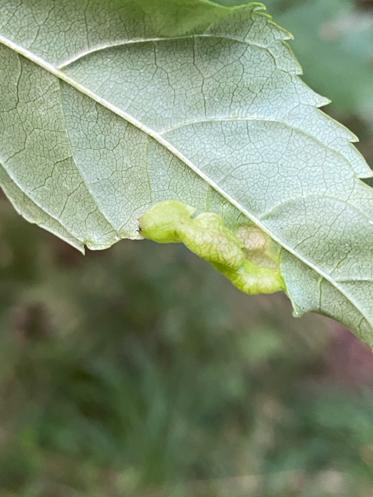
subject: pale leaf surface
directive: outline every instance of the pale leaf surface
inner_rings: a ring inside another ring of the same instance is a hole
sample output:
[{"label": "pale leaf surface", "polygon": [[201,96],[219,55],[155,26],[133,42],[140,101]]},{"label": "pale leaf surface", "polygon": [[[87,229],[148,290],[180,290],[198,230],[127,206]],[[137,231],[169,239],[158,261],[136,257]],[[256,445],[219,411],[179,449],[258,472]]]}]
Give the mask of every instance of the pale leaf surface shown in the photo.
[{"label": "pale leaf surface", "polygon": [[138,238],[138,217],[158,201],[176,198],[203,211],[218,211],[230,225],[250,219],[283,247],[283,269],[288,291],[298,315],[312,309],[342,320],[366,341],[373,345],[373,191],[360,180],[371,176],[371,170],[353,146],[354,135],[317,109],[328,101],[315,93],[300,80],[301,70],[287,44],[290,35],[273,23],[258,4],[231,9],[196,0],[162,0],[150,1],[0,0],[0,185],[20,213],[78,248],[105,248],[122,238]]}]

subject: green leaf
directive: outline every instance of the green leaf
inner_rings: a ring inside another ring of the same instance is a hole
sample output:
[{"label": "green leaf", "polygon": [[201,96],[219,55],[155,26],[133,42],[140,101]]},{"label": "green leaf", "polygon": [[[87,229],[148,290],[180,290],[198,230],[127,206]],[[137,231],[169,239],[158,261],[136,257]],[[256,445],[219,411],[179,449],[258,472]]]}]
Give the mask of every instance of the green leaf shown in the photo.
[{"label": "green leaf", "polygon": [[[369,10],[360,10],[354,0],[315,0],[311,2],[294,2],[290,8],[282,9],[280,4],[276,9],[279,13],[278,20],[295,34],[294,50],[304,66],[306,81],[321,92],[327,92],[333,101],[334,109],[340,115],[358,115],[363,118],[369,123],[373,121],[373,69],[372,58],[373,36],[373,12]],[[348,61],[348,70],[346,70],[346,61]]]},{"label": "green leaf", "polygon": [[301,70],[287,44],[290,35],[272,22],[258,3],[231,9],[200,0],[120,0],[83,2],[70,0],[0,0],[0,185],[20,213],[79,248],[105,248],[122,238],[139,238],[138,218],[158,201],[176,199],[202,212],[212,211],[222,216],[229,227],[250,219],[282,247],[282,266],[288,292],[298,315],[313,309],[343,321],[367,342],[373,345],[373,191],[359,179],[371,177],[371,170],[350,142],[357,140],[353,134],[317,109],[328,101],[313,92],[299,77]]}]

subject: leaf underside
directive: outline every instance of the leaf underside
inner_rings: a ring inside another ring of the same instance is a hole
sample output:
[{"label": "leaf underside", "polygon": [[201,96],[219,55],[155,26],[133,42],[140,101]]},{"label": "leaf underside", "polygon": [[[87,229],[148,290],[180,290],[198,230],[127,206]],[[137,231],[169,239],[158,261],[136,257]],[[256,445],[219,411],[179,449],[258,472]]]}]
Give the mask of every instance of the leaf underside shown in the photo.
[{"label": "leaf underside", "polygon": [[301,70],[286,42],[291,36],[273,22],[258,3],[229,9],[200,0],[85,0],[0,0],[0,185],[17,210],[28,220],[38,224],[78,248],[104,249],[122,238],[138,238],[138,218],[157,201],[178,199],[204,212],[213,211],[221,214],[230,226],[250,219],[282,246],[282,271],[297,315],[314,310],[340,320],[373,346],[373,190],[360,180],[372,176],[372,171],[351,143],[356,137],[318,109],[328,101],[312,91],[300,78]]}]

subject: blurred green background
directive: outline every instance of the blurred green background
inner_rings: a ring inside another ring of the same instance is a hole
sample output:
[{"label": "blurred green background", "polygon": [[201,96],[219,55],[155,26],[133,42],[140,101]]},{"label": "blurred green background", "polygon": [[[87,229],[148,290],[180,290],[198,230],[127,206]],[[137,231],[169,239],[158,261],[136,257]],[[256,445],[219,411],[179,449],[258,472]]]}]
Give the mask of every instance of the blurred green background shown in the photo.
[{"label": "blurred green background", "polygon": [[[300,320],[292,320],[289,302],[282,296],[250,298],[240,294],[216,272],[178,246],[160,247],[150,243],[122,242],[106,252],[81,255],[48,234],[19,219],[4,198],[0,199],[0,497],[373,497],[373,357],[370,351],[334,322],[313,315]],[[326,110],[349,126],[361,139],[360,148],[373,165],[373,2],[345,0],[267,0],[268,7],[278,21],[297,36],[292,46],[305,68],[305,79],[318,91],[334,100]]]}]

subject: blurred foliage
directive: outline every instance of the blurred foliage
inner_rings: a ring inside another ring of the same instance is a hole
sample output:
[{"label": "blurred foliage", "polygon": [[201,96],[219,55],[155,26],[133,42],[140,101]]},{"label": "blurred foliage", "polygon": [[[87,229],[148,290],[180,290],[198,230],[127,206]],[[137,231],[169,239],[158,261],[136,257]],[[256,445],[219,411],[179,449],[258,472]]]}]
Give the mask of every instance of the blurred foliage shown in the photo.
[{"label": "blurred foliage", "polygon": [[[369,497],[373,496],[373,361],[371,352],[335,324],[314,315],[298,321],[290,318],[290,306],[283,296],[249,298],[239,293],[212,269],[177,246],[157,246],[151,243],[123,242],[104,253],[88,253],[85,258],[58,240],[19,219],[3,198],[0,202],[0,497]],[[328,110],[346,122],[362,138],[361,147],[373,164],[373,46],[371,2],[344,0],[273,0],[266,2],[277,19],[297,36],[293,46],[305,68],[305,77],[313,87],[336,102]]]},{"label": "blurred foliage", "polygon": [[289,316],[290,306],[282,296],[246,298],[209,267],[177,246],[162,247],[148,243],[122,242],[106,253],[89,253],[85,258],[49,235],[26,224],[1,201],[0,282],[1,301],[0,308],[0,493],[1,497],[150,496],[238,496],[259,495],[265,497],[303,495],[307,497],[369,495],[373,488],[373,366],[370,353],[351,336],[336,330],[334,323],[315,317],[295,321]]}]

